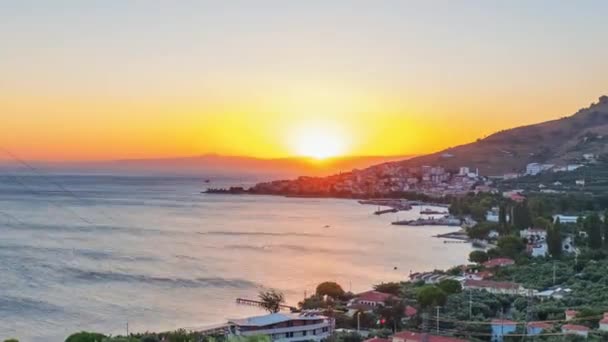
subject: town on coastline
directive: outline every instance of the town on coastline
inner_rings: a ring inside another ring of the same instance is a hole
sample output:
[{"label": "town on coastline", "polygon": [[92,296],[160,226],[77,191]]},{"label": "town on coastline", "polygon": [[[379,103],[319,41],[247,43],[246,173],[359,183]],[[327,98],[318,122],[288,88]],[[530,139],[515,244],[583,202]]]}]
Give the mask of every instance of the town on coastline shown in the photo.
[{"label": "town on coastline", "polygon": [[[469,254],[469,263],[444,270],[432,270],[412,273],[400,282],[377,283],[362,293],[345,292],[338,283],[330,281],[319,284],[313,294],[294,305],[286,305],[280,290],[263,290],[257,299],[237,299],[239,303],[259,306],[269,312],[265,315],[229,320],[221,324],[162,333],[132,334],[120,337],[104,337],[103,341],[261,341],[284,342],[315,341],[345,342],[480,341],[608,341],[608,271],[608,210],[608,193],[600,187],[586,189],[580,181],[582,169],[588,174],[607,166],[602,158],[584,156],[587,162],[563,168],[531,164],[518,176],[506,175],[500,179],[482,176],[464,166],[454,173],[439,167],[423,167],[416,170],[401,170],[387,165],[382,173],[354,172],[327,178],[302,178],[298,180],[263,183],[237,193],[288,195],[336,195],[336,189],[348,189],[349,197],[355,192],[361,203],[389,208],[375,212],[410,210],[412,205],[423,205],[428,216],[458,220],[461,231],[438,237],[462,239],[478,247]],[[75,339],[90,333],[76,333],[67,342],[95,340]]]}]

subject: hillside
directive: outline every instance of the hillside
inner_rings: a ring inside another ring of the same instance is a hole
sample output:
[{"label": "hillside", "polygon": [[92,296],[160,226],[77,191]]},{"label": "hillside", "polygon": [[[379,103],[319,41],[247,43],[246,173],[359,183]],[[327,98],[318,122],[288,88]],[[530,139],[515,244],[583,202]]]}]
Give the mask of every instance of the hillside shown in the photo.
[{"label": "hillside", "polygon": [[480,174],[490,176],[502,175],[511,172],[521,172],[528,163],[536,162],[563,165],[575,163],[581,160],[583,154],[589,153],[597,155],[608,154],[608,96],[601,96],[599,101],[587,108],[583,108],[573,115],[556,120],[501,131],[475,142],[451,148],[435,153],[414,158],[404,161],[396,162],[395,165],[410,166],[433,165],[441,166],[451,169],[457,169],[461,166],[468,166],[474,168],[479,168]]}]

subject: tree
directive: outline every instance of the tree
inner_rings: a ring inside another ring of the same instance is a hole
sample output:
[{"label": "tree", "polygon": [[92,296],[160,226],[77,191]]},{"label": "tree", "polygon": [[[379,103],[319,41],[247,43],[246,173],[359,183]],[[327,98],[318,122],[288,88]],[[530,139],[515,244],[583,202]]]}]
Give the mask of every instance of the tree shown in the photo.
[{"label": "tree", "polygon": [[436,306],[443,306],[447,300],[447,296],[445,292],[438,287],[433,285],[426,285],[418,289],[417,300],[421,307],[426,308]]},{"label": "tree", "polygon": [[382,283],[375,285],[374,286],[374,290],[384,293],[391,294],[397,296],[399,296],[401,292],[401,284],[397,282],[390,282],[386,283]]},{"label": "tree", "polygon": [[604,218],[602,228],[603,228],[603,232],[604,244],[605,248],[608,248],[608,211],[607,209],[604,213]]},{"label": "tree", "polygon": [[507,225],[507,210],[505,205],[504,204],[499,206],[499,222],[500,226],[504,229]]},{"label": "tree", "polygon": [[526,201],[518,204],[514,207],[513,214],[513,223],[516,229],[520,230],[529,228],[532,224],[531,215]]},{"label": "tree", "polygon": [[498,247],[501,255],[513,258],[516,258],[525,248],[523,241],[519,238],[515,236],[510,235],[508,236],[504,236],[499,238],[497,242]]},{"label": "tree", "polygon": [[547,242],[549,254],[554,258],[558,258],[561,256],[562,252],[561,223],[558,217],[555,224],[547,230]]},{"label": "tree", "polygon": [[82,332],[75,333],[69,336],[65,341],[66,342],[102,342],[102,340],[107,337],[106,336],[102,334],[99,333],[89,332],[82,331]]},{"label": "tree", "polygon": [[541,216],[537,217],[533,220],[533,226],[536,228],[544,229],[548,231],[552,224],[551,221],[543,217],[539,217]]},{"label": "tree", "polygon": [[479,250],[473,250],[469,255],[469,261],[472,262],[481,264],[489,259],[488,255],[485,251]]},{"label": "tree", "polygon": [[[280,312],[281,304],[285,302],[284,294],[274,289],[270,289],[263,291],[265,290],[259,292],[258,296],[261,302],[261,305],[263,308],[271,313],[275,313]],[[71,342],[70,340],[65,342]]]},{"label": "tree", "polygon": [[328,295],[326,296],[330,297],[334,299],[337,299],[343,296],[345,292],[344,291],[340,285],[335,282],[324,282],[320,284],[319,284],[316,289],[316,293],[317,295],[322,297]]},{"label": "tree", "polygon": [[588,235],[588,241],[589,247],[593,249],[597,249],[601,248],[602,244],[602,224],[598,214],[594,213],[584,218],[584,228]]},{"label": "tree", "polygon": [[376,313],[385,320],[385,323],[389,326],[395,331],[401,327],[401,321],[405,314],[405,305],[403,301],[392,299],[388,299],[385,304],[380,306],[376,309]]},{"label": "tree", "polygon": [[4,342],[19,342],[17,339],[11,338],[9,339],[4,340]]},{"label": "tree", "polygon": [[462,287],[459,281],[452,279],[444,279],[439,282],[438,286],[442,291],[448,295],[458,293],[462,291]]},{"label": "tree", "polygon": [[153,335],[148,335],[143,337],[139,340],[142,342],[160,342],[160,339],[157,337]]}]

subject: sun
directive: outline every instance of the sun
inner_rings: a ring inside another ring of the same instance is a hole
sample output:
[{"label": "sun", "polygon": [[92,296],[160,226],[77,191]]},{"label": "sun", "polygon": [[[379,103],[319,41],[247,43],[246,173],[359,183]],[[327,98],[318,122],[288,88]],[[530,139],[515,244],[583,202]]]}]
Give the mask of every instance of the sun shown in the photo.
[{"label": "sun", "polygon": [[297,130],[294,137],[294,151],[297,155],[321,160],[339,156],[345,154],[346,146],[345,140],[339,132],[330,130],[329,128],[320,126],[321,127],[308,127]]}]

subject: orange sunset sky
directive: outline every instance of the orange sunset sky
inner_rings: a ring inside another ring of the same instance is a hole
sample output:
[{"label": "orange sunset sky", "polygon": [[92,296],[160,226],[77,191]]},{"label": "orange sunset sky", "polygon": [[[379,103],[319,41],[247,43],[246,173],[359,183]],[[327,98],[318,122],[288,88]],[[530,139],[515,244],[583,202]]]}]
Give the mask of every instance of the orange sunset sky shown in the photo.
[{"label": "orange sunset sky", "polygon": [[270,158],[303,155],[322,157],[338,155],[399,155],[425,153],[471,141],[501,129],[570,115],[608,91],[608,45],[604,44],[608,23],[602,16],[608,8],[606,2],[568,3],[515,1],[503,2],[481,1],[331,1],[189,2],[125,1],[111,3],[69,1],[24,3],[2,5],[0,12],[0,144],[25,159],[48,160],[82,160],[182,156],[212,153]]}]

